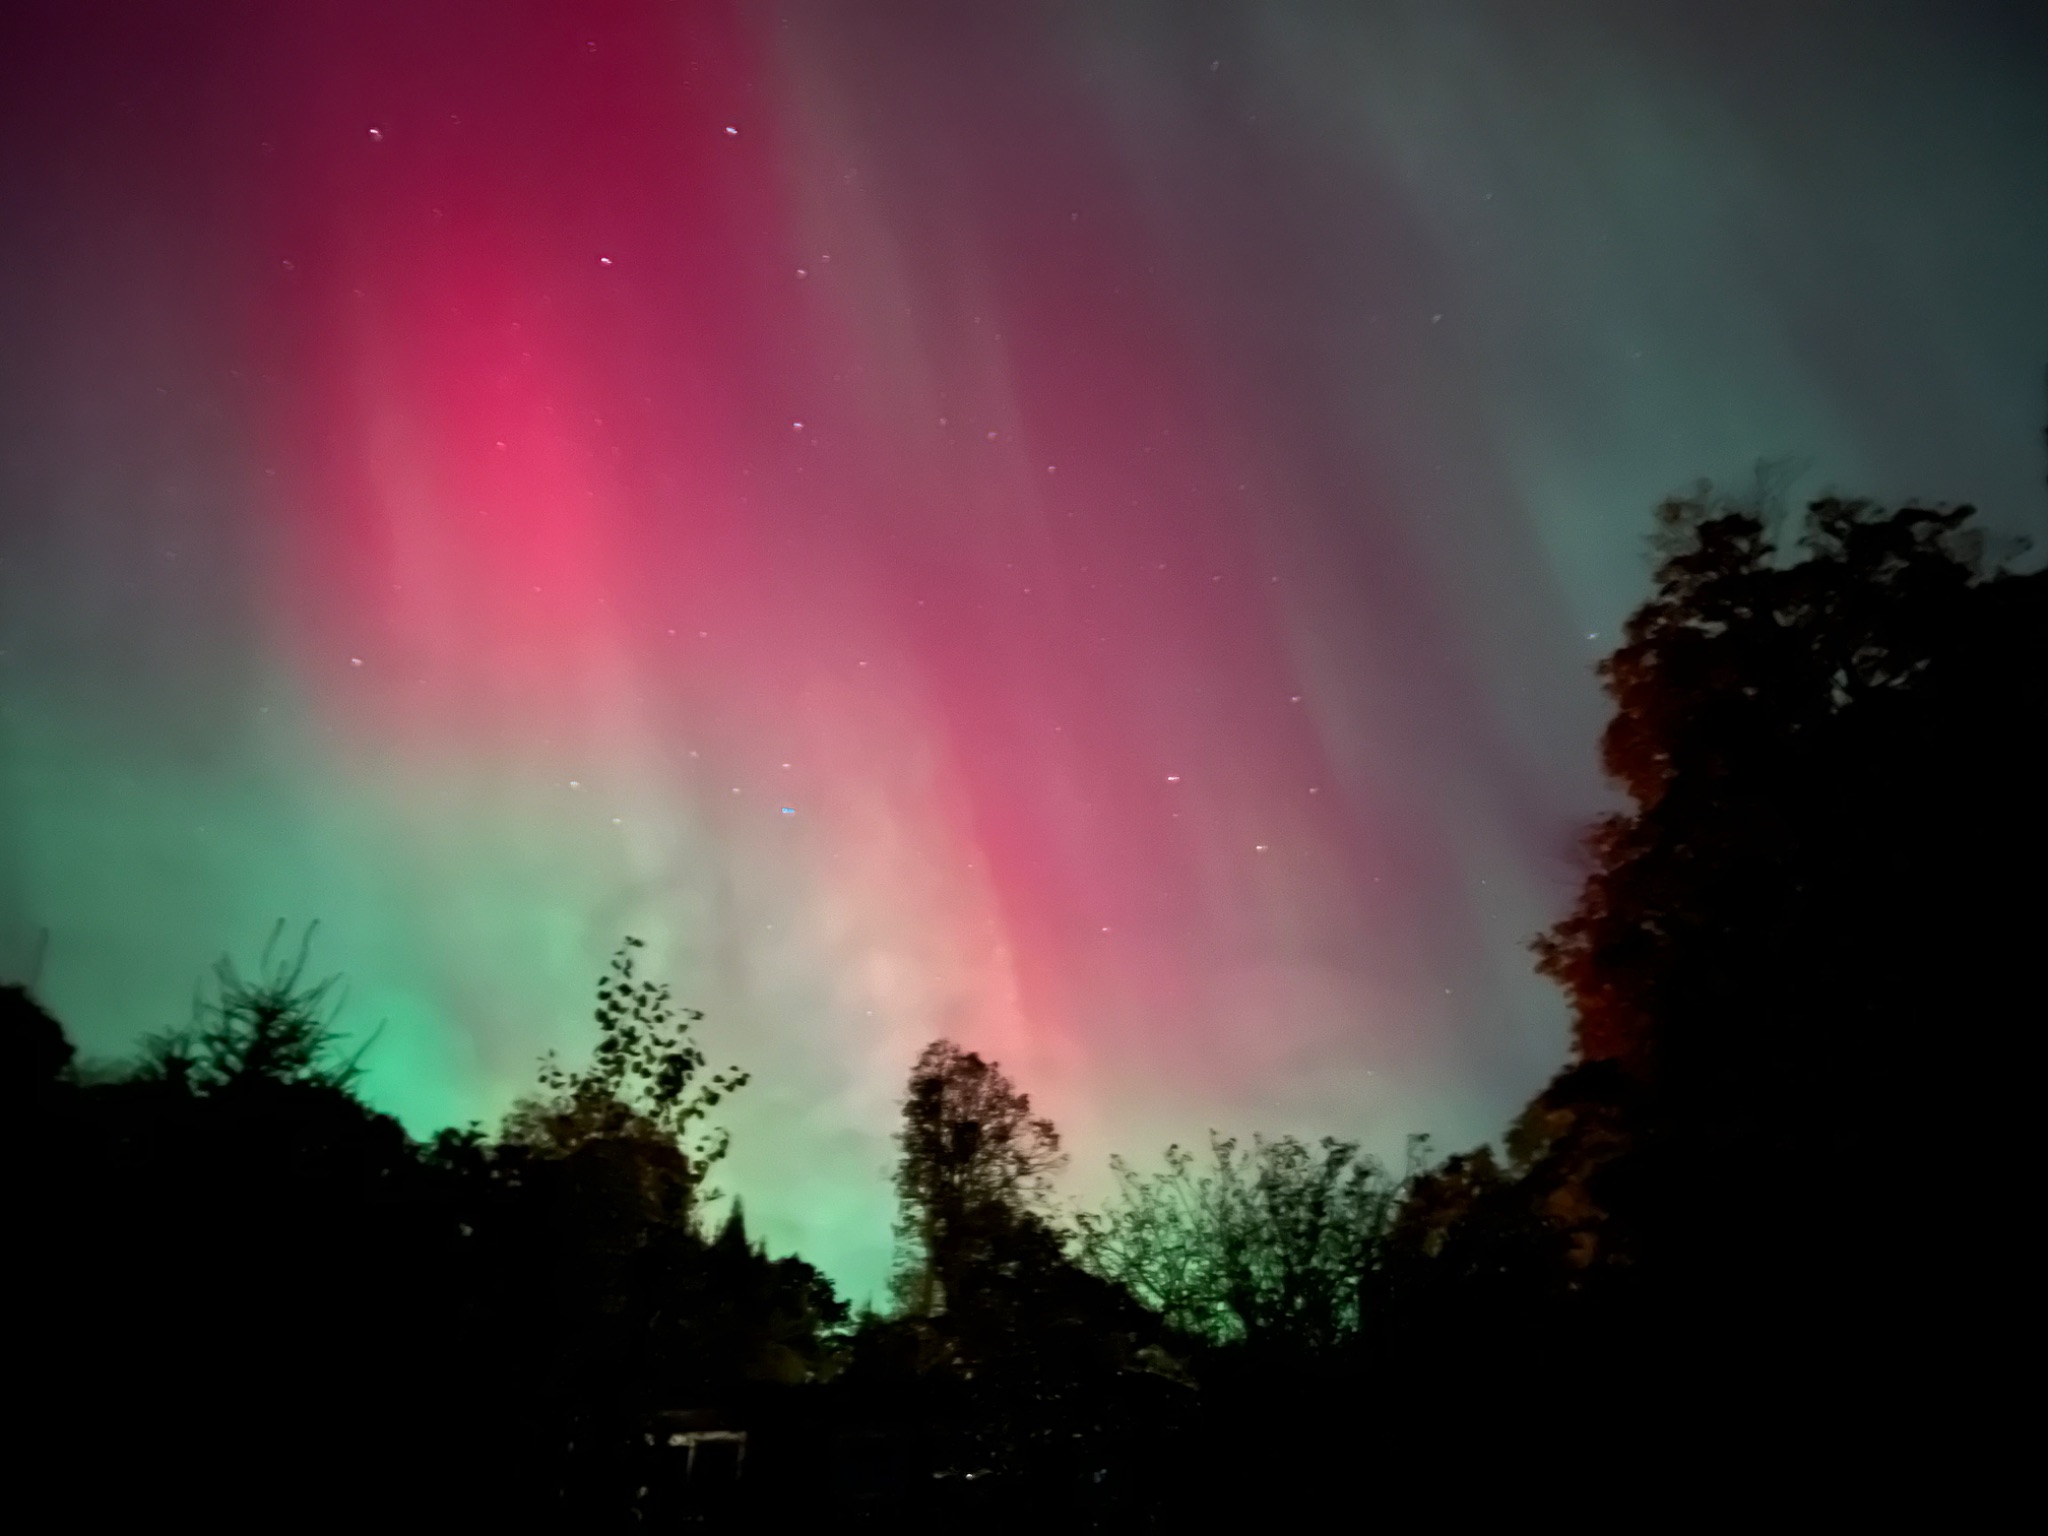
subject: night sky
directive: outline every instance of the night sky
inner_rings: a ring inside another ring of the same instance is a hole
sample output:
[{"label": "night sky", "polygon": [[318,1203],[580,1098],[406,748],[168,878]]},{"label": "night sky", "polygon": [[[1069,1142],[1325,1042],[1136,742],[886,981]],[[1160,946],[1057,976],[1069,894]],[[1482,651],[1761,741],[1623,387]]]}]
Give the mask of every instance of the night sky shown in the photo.
[{"label": "night sky", "polygon": [[726,1176],[761,1231],[870,1293],[887,1263],[893,1102],[918,1047],[942,1033],[999,1058],[1068,1135],[1076,1194],[1101,1187],[1104,1159],[1222,1130],[1483,1139],[1563,1060],[1565,1018],[1525,947],[1572,899],[1578,832],[1613,801],[1594,759],[1604,709],[1591,668],[1648,586],[1650,509],[1703,475],[1740,488],[1761,458],[1795,460],[1796,490],[1977,501],[1997,529],[2048,534],[2039,433],[2048,338],[2048,8],[1957,0],[1037,4],[543,0],[14,4],[0,39],[0,977],[29,975],[90,1054],[184,1022],[194,981],[223,949],[251,961],[275,919],[321,920],[315,966],[346,972],[370,1098],[418,1131],[500,1114],[549,1045],[581,1057],[602,960],[625,932],[696,1007],[711,1056],[750,1067]]}]

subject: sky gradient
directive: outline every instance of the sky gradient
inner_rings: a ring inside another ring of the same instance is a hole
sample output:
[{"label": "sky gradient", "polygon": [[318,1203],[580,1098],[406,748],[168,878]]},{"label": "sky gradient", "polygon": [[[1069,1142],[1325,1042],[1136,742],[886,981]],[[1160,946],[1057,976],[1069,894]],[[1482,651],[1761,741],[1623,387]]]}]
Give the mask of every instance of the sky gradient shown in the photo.
[{"label": "sky gradient", "polygon": [[728,1177],[762,1230],[869,1294],[886,1267],[893,1102],[918,1047],[942,1033],[999,1058],[1069,1135],[1076,1195],[1100,1188],[1103,1159],[1220,1129],[1482,1139],[1562,1060],[1565,1021],[1525,947],[1571,900],[1578,830],[1610,802],[1594,758],[1603,709],[1590,669],[1647,586],[1650,508],[1701,476],[1740,486],[1760,458],[1796,460],[1798,489],[1977,501],[2001,530],[2048,533],[2039,434],[2048,326],[2048,20],[2031,5],[1848,3],[924,4],[311,0],[291,5],[15,5],[0,32],[0,976],[28,974],[92,1054],[183,1022],[193,982],[223,949],[250,960],[276,918],[322,921],[314,963],[347,974],[372,1099],[418,1131],[502,1113],[546,1047],[581,1055],[602,960],[628,931],[693,1006],[712,1057],[748,1066]]}]

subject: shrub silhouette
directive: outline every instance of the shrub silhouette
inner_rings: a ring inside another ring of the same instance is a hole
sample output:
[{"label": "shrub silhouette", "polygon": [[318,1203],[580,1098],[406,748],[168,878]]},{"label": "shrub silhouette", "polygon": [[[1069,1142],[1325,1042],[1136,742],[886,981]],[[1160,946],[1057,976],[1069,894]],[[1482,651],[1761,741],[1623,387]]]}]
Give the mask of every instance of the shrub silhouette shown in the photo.
[{"label": "shrub silhouette", "polygon": [[1315,1149],[1290,1136],[1254,1139],[1250,1148],[1212,1134],[1206,1165],[1177,1145],[1166,1149],[1164,1170],[1144,1176],[1119,1157],[1112,1160],[1118,1195],[1102,1210],[1076,1216],[1082,1264],[1124,1287],[1180,1332],[1215,1343],[1245,1343],[1256,1349],[1308,1353],[1335,1348],[1357,1333],[1380,1257],[1379,1249],[1400,1202],[1402,1185],[1353,1143],[1326,1137]]}]

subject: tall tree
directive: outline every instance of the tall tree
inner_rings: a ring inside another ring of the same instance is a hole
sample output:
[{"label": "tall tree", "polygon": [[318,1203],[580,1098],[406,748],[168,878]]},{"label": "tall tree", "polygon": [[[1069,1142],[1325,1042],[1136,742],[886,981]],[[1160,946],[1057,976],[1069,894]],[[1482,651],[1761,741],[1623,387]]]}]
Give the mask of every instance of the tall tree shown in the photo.
[{"label": "tall tree", "polygon": [[927,1046],[912,1070],[898,1138],[899,1259],[895,1285],[899,1302],[912,1315],[935,1316],[970,1303],[976,1290],[1015,1266],[1022,1250],[1043,1248],[1046,1232],[1041,1217],[1050,1195],[1050,1177],[1063,1164],[1057,1131],[1049,1120],[1032,1116],[1029,1097],[1016,1089],[997,1065],[942,1039]]},{"label": "tall tree", "polygon": [[[1968,507],[1887,509],[1833,498],[1811,504],[1795,549],[1781,547],[1761,514],[1697,495],[1664,506],[1658,586],[1601,672],[1615,707],[1602,758],[1632,804],[1593,830],[1590,872],[1574,912],[1537,943],[1542,970],[1564,987],[1573,1010],[1577,1061],[1530,1109],[1510,1139],[1530,1202],[1580,1270],[1660,1279],[1715,1309],[1765,1307],[1784,1327],[1847,1337],[1879,1291],[1897,1298],[1947,1265],[1936,1246],[1900,1240],[1908,1212],[1941,1209],[1998,1226],[2025,1118],[2010,1069],[2038,1003],[2046,840],[2038,799],[2048,776],[2048,577],[1987,563]],[[1944,1154],[1960,1145],[1995,1146],[1980,1175],[1958,1184]]]}]

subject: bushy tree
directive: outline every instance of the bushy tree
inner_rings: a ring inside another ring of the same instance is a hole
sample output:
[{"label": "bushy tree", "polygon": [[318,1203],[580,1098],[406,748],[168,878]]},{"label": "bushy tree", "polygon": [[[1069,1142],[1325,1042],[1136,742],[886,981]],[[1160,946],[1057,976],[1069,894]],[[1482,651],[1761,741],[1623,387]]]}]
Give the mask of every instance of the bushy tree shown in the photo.
[{"label": "bushy tree", "polygon": [[1700,496],[1665,505],[1659,591],[1629,622],[1625,643],[1601,668],[1617,710],[1603,740],[1603,761],[1634,804],[1594,829],[1591,870],[1574,913],[1537,943],[1542,968],[1571,998],[1580,1060],[1613,1062],[1669,1116],[1761,1155],[1838,1159],[1862,1155],[1911,1101],[1936,1109],[1931,1080],[1964,1058],[1923,1050],[1927,1031],[1950,1019],[1995,1039],[2034,993],[2021,957],[2040,930],[2042,829],[2030,806],[2047,767],[2038,726],[2048,714],[2048,577],[1986,570],[1968,508],[1887,510],[1831,498],[1811,505],[1795,559],[1786,559],[1757,513]]},{"label": "bushy tree", "polygon": [[1403,1186],[1354,1142],[1325,1138],[1313,1148],[1294,1137],[1254,1138],[1249,1149],[1212,1133],[1206,1163],[1177,1145],[1166,1149],[1164,1170],[1148,1175],[1115,1158],[1116,1196],[1102,1211],[1077,1215],[1080,1261],[1094,1272],[1123,1286],[1183,1333],[1218,1343],[1246,1342],[1260,1349],[1311,1351],[1332,1347],[1352,1335],[1360,1323],[1362,1300]]},{"label": "bushy tree", "polygon": [[[1573,912],[1536,943],[1541,970],[1564,988],[1574,1017],[1574,1061],[1531,1105],[1508,1138],[1508,1163],[1466,1158],[1427,1185],[1402,1229],[1403,1274],[1479,1297],[1601,1297],[1704,1370],[1740,1360],[1813,1358],[1816,1378],[1847,1380],[1887,1368],[1872,1339],[1930,1338],[1960,1270],[1941,1238],[1913,1226],[1923,1212],[1969,1231],[1998,1231],[2015,1210],[2026,1113],[2010,1070],[2040,996],[2035,961],[2048,913],[2039,876],[2048,848],[2037,800],[2048,775],[2048,576],[1987,563],[1969,509],[1815,501],[1787,544],[1761,511],[1700,492],[1662,507],[1657,588],[1600,672],[1616,709],[1602,741],[1604,763],[1631,803],[1593,828],[1586,881]],[[1982,1148],[1976,1175],[1953,1177],[1952,1148]]]}]

